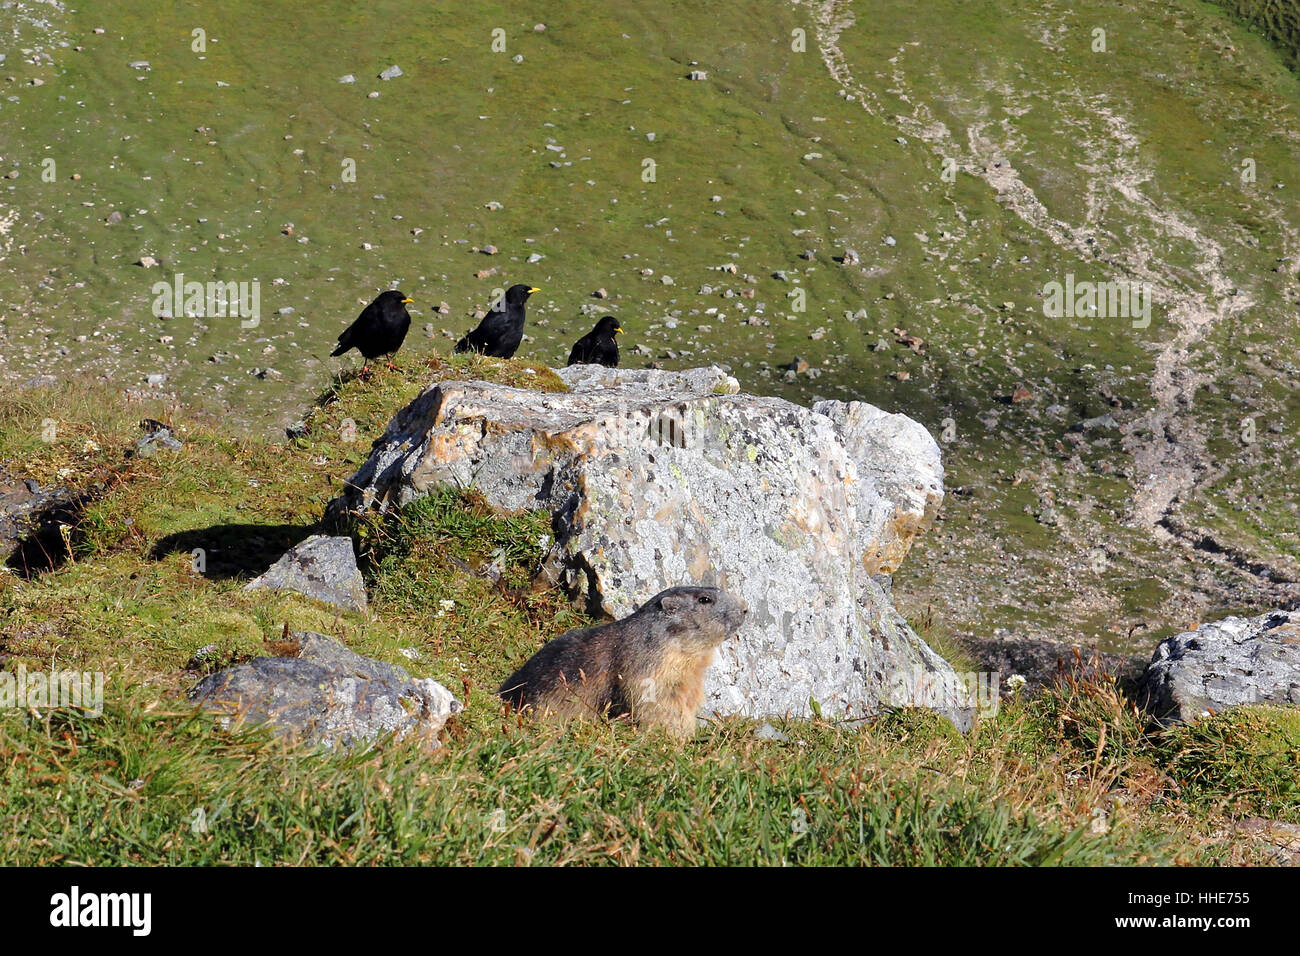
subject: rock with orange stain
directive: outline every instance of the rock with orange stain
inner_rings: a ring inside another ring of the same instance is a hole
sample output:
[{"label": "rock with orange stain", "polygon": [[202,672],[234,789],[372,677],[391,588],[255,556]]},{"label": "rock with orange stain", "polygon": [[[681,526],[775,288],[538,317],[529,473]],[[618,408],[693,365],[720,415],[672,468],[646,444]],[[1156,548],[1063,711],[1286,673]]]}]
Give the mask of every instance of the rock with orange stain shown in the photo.
[{"label": "rock with orange stain", "polygon": [[914,703],[935,708],[964,728],[970,723],[972,704],[956,673],[908,627],[872,576],[897,569],[915,537],[932,523],[942,498],[943,471],[937,444],[920,424],[861,403],[821,402],[811,409],[776,398],[739,394],[737,382],[716,368],[668,371],[575,366],[557,371],[569,387],[568,393],[543,393],[480,382],[444,381],[433,384],[395,416],[366,463],[328,509],[331,517],[353,509],[399,507],[442,485],[473,486],[503,512],[543,508],[551,513],[554,539],[548,565],[559,582],[611,616],[622,618],[658,591],[686,583],[724,588],[743,598],[752,610],[741,633],[721,646],[708,676],[704,711],[755,716],[818,712],[827,717],[862,717],[889,705]]}]

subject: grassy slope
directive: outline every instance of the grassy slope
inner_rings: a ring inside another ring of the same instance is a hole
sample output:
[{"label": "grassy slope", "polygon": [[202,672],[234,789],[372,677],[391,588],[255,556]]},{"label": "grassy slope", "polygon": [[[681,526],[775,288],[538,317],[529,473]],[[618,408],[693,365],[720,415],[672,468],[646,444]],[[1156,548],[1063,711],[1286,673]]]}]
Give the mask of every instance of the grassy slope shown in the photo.
[{"label": "grassy slope", "polygon": [[[506,4],[426,11],[395,0],[270,5],[243,0],[163,10],[89,0],[54,22],[54,35],[24,26],[22,36],[52,61],[8,49],[15,101],[0,100],[0,124],[16,131],[0,164],[21,174],[0,187],[0,218],[13,216],[0,269],[1,374],[20,381],[36,371],[138,386],[149,371],[167,373],[166,391],[250,429],[288,422],[338,364],[326,357],[336,333],[378,289],[399,284],[420,307],[408,354],[444,352],[501,283],[535,282],[528,355],[557,362],[594,318],[579,311],[599,286],[635,344],[669,367],[723,361],[752,389],[796,398],[861,398],[956,433],[946,448],[951,495],[941,531],[923,543],[899,580],[905,612],[919,619],[933,603],[936,639],[1004,631],[1138,652],[1204,616],[1277,604],[1289,592],[1226,561],[1152,539],[1161,529],[1129,524],[1136,484],[1180,462],[1137,458],[1167,435],[1153,369],[1178,328],[1159,306],[1151,326],[1043,319],[1037,295],[1049,279],[1154,277],[1168,295],[1230,301],[1204,270],[1209,268],[1254,304],[1207,327],[1175,363],[1204,376],[1173,419],[1198,469],[1169,514],[1186,535],[1296,578],[1296,472],[1271,465],[1297,459],[1296,199],[1299,85],[1267,44],[1206,3],[1093,3],[1084,11],[1048,0],[818,3],[543,4],[524,19]],[[180,271],[190,279],[261,280],[263,323],[246,331],[232,319],[153,318],[150,285]],[[995,161],[1009,164],[1075,246],[1015,212],[989,185]],[[854,99],[822,62],[820,15],[854,18],[835,36]],[[798,353],[825,373],[786,384],[772,367]],[[1077,434],[1078,423],[1108,411],[1125,430]],[[955,183],[938,178],[948,153],[963,161]],[[896,342],[895,328],[925,339],[919,354]],[[863,266],[845,269],[831,259],[852,245]],[[1107,29],[1109,53],[1090,51],[1094,26]],[[1260,438],[1241,442],[1240,421],[1255,416]],[[207,53],[190,50],[194,26],[207,29]],[[1242,159],[1256,161],[1258,182],[1239,182]],[[788,293],[807,290],[807,312],[794,312]],[[374,77],[393,62],[406,74],[388,83]],[[507,51],[492,52],[492,29],[506,30]],[[145,252],[162,260],[156,271],[132,265]],[[44,158],[58,163],[54,183],[38,175]],[[807,52],[792,50],[793,30],[807,31]],[[1022,382],[1035,400],[1005,404]],[[657,162],[655,182],[642,182],[643,160]],[[357,160],[356,183],[341,177],[347,159]]]},{"label": "grassy slope", "polygon": [[[621,725],[534,726],[503,715],[489,691],[542,642],[585,620],[565,600],[530,586],[546,516],[494,517],[471,497],[448,493],[415,504],[393,521],[358,525],[372,601],[368,615],[334,611],[297,596],[241,590],[243,582],[306,534],[393,409],[439,370],[423,367],[334,382],[310,417],[308,436],[289,443],[230,437],[218,421],[180,424],[184,450],[140,461],[121,457],[138,417],[166,410],[125,405],[95,392],[33,391],[0,401],[0,458],[21,458],[41,480],[101,478],[106,489],[75,531],[73,560],[39,577],[0,576],[0,651],[9,667],[106,670],[108,707],[100,719],[64,712],[0,713],[0,862],[153,863],[977,863],[982,864],[1240,862],[1262,860],[1260,847],[1233,834],[1232,821],[1251,814],[1296,820],[1295,764],[1300,734],[1292,713],[1242,710],[1172,734],[1144,735],[1138,717],[1106,681],[1069,685],[1034,700],[1010,703],[965,739],[926,714],[896,714],[859,728],[777,721],[786,740],[759,740],[752,721],[730,720],[711,726],[684,748]],[[437,754],[390,742],[352,756],[292,752],[258,735],[227,735],[191,714],[180,695],[206,670],[271,651],[284,626],[333,634],[355,648],[443,682],[469,703]],[[459,360],[452,372],[514,381],[535,377],[517,363]],[[32,439],[32,414],[52,407],[65,424],[54,443]],[[472,571],[499,559],[505,571],[498,584]],[[195,650],[217,644],[201,669],[185,669]],[[191,550],[208,552],[207,575],[194,573]],[[344,419],[358,423],[354,441],[339,437]]]},{"label": "grassy slope", "polygon": [[[1218,295],[1198,266],[1203,245],[1172,235],[1152,209],[1222,245],[1215,268],[1255,303],[1192,342],[1185,364],[1206,378],[1178,419],[1203,436],[1205,471],[1174,515],[1243,553],[1285,569],[1297,551],[1295,446],[1300,407],[1295,325],[1297,82],[1264,43],[1204,4],[993,2],[857,2],[837,41],[857,92],[850,102],[820,60],[813,5],[560,3],[521,16],[504,4],[439,13],[396,1],[267,5],[243,0],[166,10],[87,0],[60,26],[70,45],[34,66],[9,44],[0,124],[6,131],[0,222],[0,330],[7,380],[46,370],[75,385],[12,395],[1,410],[0,460],[43,482],[101,480],[115,489],[86,515],[74,563],[33,583],[4,580],[0,642],[14,661],[111,668],[111,717],[93,724],[3,718],[8,853],[109,861],[207,853],[218,859],[400,859],[402,853],[517,860],[515,846],[545,846],[541,859],[685,859],[965,859],[965,835],[999,825],[963,799],[1007,806],[1028,858],[1044,859],[1070,839],[1069,859],[1232,859],[1245,850],[1221,842],[1230,815],[1293,815],[1284,749],[1257,755],[1229,716],[1205,726],[1236,743],[1171,751],[1173,738],[1143,739],[1109,765],[1093,739],[1012,709],[970,742],[888,721],[866,732],[790,727],[807,746],[752,741],[742,723],[711,730],[681,755],[617,729],[550,738],[500,726],[485,692],[531,649],[578,620],[550,597],[505,595],[444,561],[447,549],[473,564],[487,556],[456,529],[513,543],[523,572],[534,527],[487,528],[473,507],[415,516],[425,531],[377,544],[370,620],[240,588],[241,580],[304,535],[393,411],[430,376],[424,358],[445,351],[495,286],[518,278],[538,284],[528,355],[556,362],[592,320],[578,309],[600,285],[636,343],[670,367],[724,360],[748,387],[796,398],[856,397],[911,414],[933,429],[953,417],[944,522],[912,552],[894,593],[934,641],[1002,629],[1134,650],[1200,618],[1277,600],[1248,576],[1126,526],[1157,354],[1176,332],[1159,308],[1150,329],[1043,319],[1035,295],[1047,279],[1112,276],[1136,249],[1172,293]],[[287,619],[379,655],[468,690],[471,712],[435,768],[416,754],[280,761],[274,748],[216,738],[170,715],[192,651],[215,641],[223,662],[262,652]],[[376,290],[397,283],[423,308],[403,358],[413,374],[333,385],[305,440],[271,445],[237,433],[294,418],[336,367],[325,357],[337,333]],[[149,315],[150,284],[171,276],[262,281],[262,326]],[[1053,218],[1100,243],[1099,255],[1057,244],[998,199],[977,164],[1007,160]],[[124,468],[120,453],[143,415],[180,421],[186,450]],[[1100,838],[1077,839],[1114,781],[1143,795],[1129,823]],[[281,830],[231,825],[188,844],[190,810],[226,803]],[[162,394],[130,399],[83,386],[96,375],[133,386],[154,370],[171,376]],[[816,828],[796,849],[781,819],[801,794]],[[789,385],[767,371],[798,352],[826,372]],[[1109,410],[1132,432],[1077,435],[1076,423]],[[737,840],[680,822],[731,810]],[[83,825],[108,796],[118,841]],[[1260,714],[1262,747],[1295,737],[1282,721]],[[898,116],[951,129],[951,144],[929,143]],[[954,184],[937,177],[946,144],[964,160]],[[447,821],[457,840],[414,840],[432,821]],[[1259,181],[1248,188],[1235,175],[1244,157],[1256,159]],[[1106,27],[1112,52],[1093,56],[1088,31]],[[949,793],[927,767],[964,768]],[[830,260],[847,245],[863,253],[861,270]],[[920,355],[895,341],[895,327],[926,339]],[[188,46],[196,24],[211,38],[205,60]],[[1036,392],[1030,404],[1002,402],[1019,381]],[[1242,443],[1239,421],[1257,415],[1260,440]],[[483,832],[498,807],[519,830]],[[807,313],[789,311],[795,282],[810,294]],[[507,54],[491,53],[489,30],[507,29]],[[194,547],[208,551],[208,577],[190,570]],[[39,441],[41,419],[59,422],[57,442]],[[394,62],[407,76],[385,84],[372,77]],[[790,51],[794,28],[809,30],[808,52]],[[356,184],[340,179],[342,159],[358,159]],[[764,802],[743,781],[768,773]],[[131,265],[144,252],[163,260],[159,271]],[[1133,174],[1138,203],[1112,188]],[[641,182],[643,159],[657,160],[657,182]],[[38,175],[44,157],[57,160],[55,183]],[[739,325],[762,304],[765,325]]]}]

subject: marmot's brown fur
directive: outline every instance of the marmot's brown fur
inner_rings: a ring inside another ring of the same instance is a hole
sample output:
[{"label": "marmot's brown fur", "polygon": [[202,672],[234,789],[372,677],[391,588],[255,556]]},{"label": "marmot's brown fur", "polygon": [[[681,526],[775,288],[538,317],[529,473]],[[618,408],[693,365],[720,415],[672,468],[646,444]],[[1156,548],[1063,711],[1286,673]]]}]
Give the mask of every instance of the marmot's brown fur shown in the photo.
[{"label": "marmot's brown fur", "polygon": [[629,716],[641,727],[658,726],[677,736],[688,737],[695,731],[695,718],[704,698],[703,679],[716,647],[739,628],[748,610],[744,601],[719,589],[703,587],[674,587],[657,594],[631,615],[611,624],[570,631],[547,644],[501,685],[498,693],[514,707],[565,716]]}]

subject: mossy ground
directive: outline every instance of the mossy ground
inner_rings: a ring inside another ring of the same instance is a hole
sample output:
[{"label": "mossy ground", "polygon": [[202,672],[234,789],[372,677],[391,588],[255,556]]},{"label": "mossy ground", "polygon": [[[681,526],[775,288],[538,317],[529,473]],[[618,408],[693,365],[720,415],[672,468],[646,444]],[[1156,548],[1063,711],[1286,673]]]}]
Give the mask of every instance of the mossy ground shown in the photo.
[{"label": "mossy ground", "polygon": [[[0,455],[46,480],[100,478],[104,487],[70,534],[72,554],[43,575],[0,575],[0,650],[6,668],[100,670],[107,674],[105,714],[97,718],[66,710],[0,712],[0,863],[525,864],[1222,864],[1263,862],[1264,849],[1234,831],[1234,821],[1253,815],[1297,821],[1296,766],[1300,730],[1292,713],[1250,708],[1168,732],[1153,730],[1105,679],[1068,683],[1032,699],[1010,701],[965,738],[932,714],[904,710],[858,726],[774,720],[784,739],[763,739],[751,720],[712,723],[684,746],[620,723],[534,724],[503,712],[491,691],[543,642],[588,619],[563,596],[532,581],[548,527],[544,514],[495,515],[470,493],[435,494],[393,517],[354,524],[372,599],[367,615],[335,610],[294,595],[241,589],[247,579],[308,533],[386,420],[382,405],[414,396],[433,370],[416,366],[335,382],[314,411],[308,436],[290,442],[235,436],[185,409],[150,408],[93,389],[23,392],[0,400]],[[203,671],[273,652],[285,626],[330,634],[357,650],[441,681],[467,703],[436,752],[389,740],[348,756],[288,748],[258,732],[230,734],[193,712],[182,696]],[[173,420],[185,448],[143,460],[123,457],[143,415]],[[477,363],[474,372],[508,381],[535,375],[516,362]],[[53,441],[42,441],[36,411],[54,409],[61,424]],[[210,643],[218,648],[189,670],[194,651]],[[352,442],[337,437],[348,417],[358,424]],[[206,573],[195,571],[195,548],[207,554]]]}]

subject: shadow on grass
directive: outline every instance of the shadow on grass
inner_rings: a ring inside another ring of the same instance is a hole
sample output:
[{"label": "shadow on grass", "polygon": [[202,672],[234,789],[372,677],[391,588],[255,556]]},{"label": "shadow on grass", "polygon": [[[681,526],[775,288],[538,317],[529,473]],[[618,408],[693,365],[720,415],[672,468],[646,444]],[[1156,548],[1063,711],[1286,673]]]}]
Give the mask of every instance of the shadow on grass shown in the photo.
[{"label": "shadow on grass", "polygon": [[162,539],[152,548],[151,557],[156,560],[171,554],[181,553],[193,555],[196,570],[208,578],[216,580],[245,577],[252,578],[264,572],[290,548],[321,530],[317,524],[297,525],[222,524],[172,534]]},{"label": "shadow on grass", "polygon": [[23,578],[30,579],[63,566],[68,557],[70,548],[75,548],[82,536],[78,526],[86,507],[94,498],[93,493],[58,487],[39,492],[30,492],[24,489],[0,496],[0,543],[10,551],[3,564]]}]

